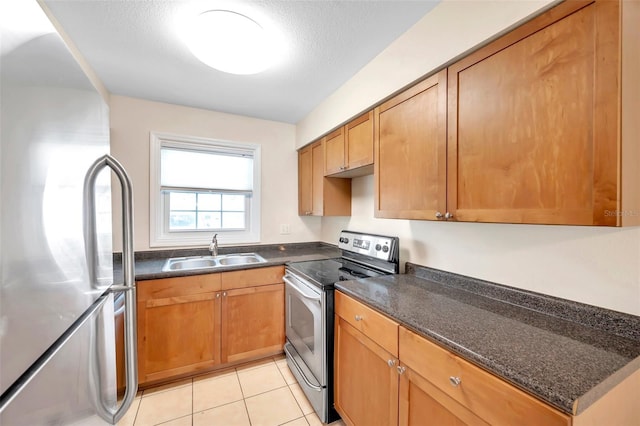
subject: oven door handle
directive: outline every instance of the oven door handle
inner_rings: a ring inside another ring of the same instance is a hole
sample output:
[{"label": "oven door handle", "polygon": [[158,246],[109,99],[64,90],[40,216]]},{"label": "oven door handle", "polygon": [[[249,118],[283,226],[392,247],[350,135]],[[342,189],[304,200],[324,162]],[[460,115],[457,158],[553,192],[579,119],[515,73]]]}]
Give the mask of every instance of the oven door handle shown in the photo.
[{"label": "oven door handle", "polygon": [[303,292],[296,284],[296,283],[291,280],[286,275],[282,278],[286,283],[300,295],[305,298],[311,300],[321,303],[321,298],[319,294],[317,295],[311,296]]},{"label": "oven door handle", "polygon": [[315,385],[309,381],[304,373],[293,356],[291,354],[285,345],[284,350],[288,359],[290,359],[295,368],[307,386],[311,388],[311,389],[319,392],[322,391],[322,387],[320,386]]}]

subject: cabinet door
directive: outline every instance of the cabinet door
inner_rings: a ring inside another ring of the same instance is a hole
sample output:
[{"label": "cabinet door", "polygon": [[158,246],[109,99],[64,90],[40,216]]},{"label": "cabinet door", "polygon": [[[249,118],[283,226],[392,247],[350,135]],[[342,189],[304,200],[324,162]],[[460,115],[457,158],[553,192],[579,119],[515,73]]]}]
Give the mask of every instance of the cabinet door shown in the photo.
[{"label": "cabinet door", "polygon": [[318,142],[311,145],[312,159],[312,214],[318,216],[322,216],[324,212],[324,193],[323,189],[324,181],[324,145],[322,142]]},{"label": "cabinet door", "polygon": [[616,225],[616,214],[606,214],[618,210],[618,177],[619,37],[619,1],[595,1],[585,7],[586,2],[565,2],[449,67],[448,133],[448,207],[458,221],[591,225]]},{"label": "cabinet door", "polygon": [[312,154],[311,147],[307,147],[299,151],[298,156],[298,195],[299,215],[308,215],[312,214],[313,207],[312,200]]},{"label": "cabinet door", "polygon": [[436,213],[446,211],[446,85],[447,71],[443,70],[374,109],[375,181],[375,216],[385,218],[426,219],[436,219]]},{"label": "cabinet door", "polygon": [[339,128],[325,137],[325,159],[324,157],[325,164],[324,175],[328,175],[340,172],[346,169],[345,152],[345,144],[344,127]]},{"label": "cabinet door", "polygon": [[138,302],[139,362],[139,383],[150,382],[192,372],[208,369],[220,363],[220,293],[205,293],[146,300]]},{"label": "cabinet door", "polygon": [[[500,378],[483,370],[434,343],[401,326],[399,333],[399,355],[404,365],[418,374],[430,383],[434,390],[427,392],[434,398],[441,393],[449,398],[437,397],[438,402],[446,407],[450,412],[463,419],[464,410],[456,408],[454,401],[488,423],[496,425],[549,426],[566,426],[571,424],[570,417],[509,384]],[[509,409],[496,409],[496,407],[509,407]]]},{"label": "cabinet door", "polygon": [[324,177],[324,165],[325,145],[324,141],[314,143],[311,147],[312,153],[312,214],[318,216],[349,216],[351,213],[351,183],[350,179]]},{"label": "cabinet door", "polygon": [[335,363],[334,367],[335,381],[335,408],[348,425],[386,426],[397,425],[398,417],[398,373],[396,369],[396,358],[390,354],[338,316],[336,316],[335,351]]},{"label": "cabinet door", "polygon": [[400,376],[399,401],[399,426],[453,426],[476,425],[489,425],[469,410],[445,394],[428,381],[412,370],[403,365],[405,371]]},{"label": "cabinet door", "polygon": [[371,111],[353,120],[345,126],[345,143],[346,147],[345,151],[347,168],[352,169],[373,164],[374,159],[373,138],[373,111]]},{"label": "cabinet door", "polygon": [[269,285],[237,289],[223,292],[222,317],[222,359],[224,363],[241,361],[279,353],[283,351],[285,336],[284,313],[284,284]]}]

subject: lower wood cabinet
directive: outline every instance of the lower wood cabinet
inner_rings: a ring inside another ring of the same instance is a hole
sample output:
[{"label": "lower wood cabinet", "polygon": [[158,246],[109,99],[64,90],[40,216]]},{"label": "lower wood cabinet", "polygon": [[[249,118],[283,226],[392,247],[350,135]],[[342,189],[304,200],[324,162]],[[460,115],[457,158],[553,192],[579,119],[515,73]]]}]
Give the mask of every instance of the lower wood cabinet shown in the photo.
[{"label": "lower wood cabinet", "polygon": [[383,426],[396,424],[398,412],[398,374],[395,368],[396,358],[342,318],[336,316],[335,350],[335,408],[346,422],[353,425],[378,425]]},{"label": "lower wood cabinet", "polygon": [[447,426],[480,425],[490,425],[464,406],[454,400],[417,373],[402,364],[401,369],[399,392],[399,412],[398,425],[421,426],[427,424]]},{"label": "lower wood cabinet", "polygon": [[431,423],[435,424],[463,424],[532,425],[558,426],[571,424],[571,418],[548,405],[430,341],[403,327],[399,328],[399,355],[401,362],[401,394],[400,425],[414,424],[410,420],[415,417],[414,411],[423,404],[428,402],[432,412],[443,418],[450,418],[453,423]]},{"label": "lower wood cabinet", "polygon": [[397,424],[398,412],[398,383],[397,361],[398,323],[365,306],[340,292],[335,292],[335,329],[334,358],[335,408],[348,425],[376,425],[385,426]]},{"label": "lower wood cabinet", "polygon": [[[248,279],[239,271],[229,273],[211,274],[143,281],[137,283],[139,381],[141,385],[213,369],[223,364],[253,359],[282,352],[284,341],[284,286],[282,279],[284,268],[279,266],[247,270]],[[241,288],[235,289],[231,288],[234,282]],[[226,274],[236,274],[229,278]]]},{"label": "lower wood cabinet", "polygon": [[273,285],[259,286],[239,289],[223,292],[222,315],[222,363],[235,362],[281,352],[285,341],[284,316],[284,284],[275,284]]},{"label": "lower wood cabinet", "polygon": [[[571,425],[572,418],[426,339],[407,329],[340,292],[336,292],[335,375],[335,407],[347,424],[355,426],[382,425],[421,425],[525,425],[538,426]],[[383,336],[380,332],[381,327],[371,327],[366,324],[380,323],[380,317],[396,325],[395,329],[387,326]],[[396,348],[390,348],[389,337],[395,335]]]}]

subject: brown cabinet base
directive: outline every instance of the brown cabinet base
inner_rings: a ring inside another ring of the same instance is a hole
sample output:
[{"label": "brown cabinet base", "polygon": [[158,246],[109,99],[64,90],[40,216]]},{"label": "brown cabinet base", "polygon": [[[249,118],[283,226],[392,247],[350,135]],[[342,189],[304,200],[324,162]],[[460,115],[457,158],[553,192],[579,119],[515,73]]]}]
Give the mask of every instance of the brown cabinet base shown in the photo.
[{"label": "brown cabinet base", "polygon": [[216,274],[210,274],[142,281],[138,283],[137,299],[138,339],[138,377],[140,386],[144,387],[207,372],[252,360],[282,353],[285,339],[284,324],[284,267],[276,266]]}]

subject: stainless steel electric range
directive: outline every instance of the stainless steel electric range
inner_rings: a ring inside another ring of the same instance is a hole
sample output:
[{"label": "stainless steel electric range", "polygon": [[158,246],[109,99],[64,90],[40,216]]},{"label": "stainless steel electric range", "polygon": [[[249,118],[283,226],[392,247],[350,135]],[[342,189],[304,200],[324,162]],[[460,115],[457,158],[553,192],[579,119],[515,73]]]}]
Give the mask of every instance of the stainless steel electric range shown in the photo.
[{"label": "stainless steel electric range", "polygon": [[399,273],[399,241],[397,237],[393,237],[347,231],[341,231],[337,245],[342,250],[340,258],[289,263],[286,267],[285,280],[286,341],[285,348],[287,363],[322,422],[329,423],[339,418],[333,406],[333,355],[334,333],[334,286],[335,282]]}]

